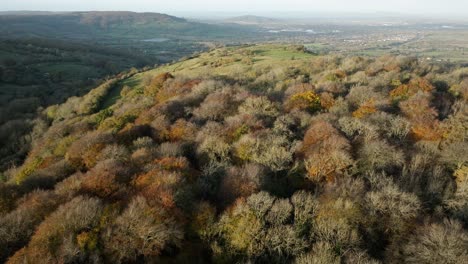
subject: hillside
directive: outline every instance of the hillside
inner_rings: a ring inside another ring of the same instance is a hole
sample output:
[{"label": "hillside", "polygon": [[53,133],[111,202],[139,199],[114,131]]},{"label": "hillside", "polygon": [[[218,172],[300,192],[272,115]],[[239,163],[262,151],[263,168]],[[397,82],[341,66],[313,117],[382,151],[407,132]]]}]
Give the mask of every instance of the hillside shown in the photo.
[{"label": "hillside", "polygon": [[16,164],[20,164],[29,150],[30,134],[34,119],[37,117],[37,108],[65,102],[70,96],[82,96],[108,76],[117,74],[132,67],[142,67],[146,65],[154,65],[155,59],[145,57],[141,54],[89,44],[45,39],[28,39],[20,40],[0,40],[0,170],[4,170]]},{"label": "hillside", "polygon": [[[62,103],[71,96],[81,96],[106,78],[133,67],[141,68],[174,61],[207,49],[206,45],[199,42],[200,37],[192,38],[187,32],[209,36],[214,26],[192,23],[183,19],[163,14],[153,13],[111,12],[5,12],[0,14],[0,171],[21,164],[29,148],[31,129],[39,107],[46,107],[52,104]],[[213,38],[217,37],[216,32],[224,34],[218,27]],[[207,43],[212,40],[202,39]]]},{"label": "hillside", "polygon": [[235,36],[255,37],[253,36],[254,29],[232,25],[219,25],[199,23],[164,14],[154,13],[116,12],[63,12],[65,13],[25,14],[8,14],[0,15],[0,32],[2,32],[1,38],[36,37],[47,38],[86,39],[103,39],[115,37],[117,36],[122,39],[138,39],[142,40],[154,37],[166,37],[179,39],[205,41],[208,39],[215,39],[220,40],[231,39]]},{"label": "hillside", "polygon": [[3,172],[0,188],[0,262],[21,263],[45,260],[49,263],[352,263],[463,263],[467,260],[468,233],[465,228],[468,224],[468,152],[467,133],[468,69],[455,64],[434,63],[403,56],[387,56],[371,58],[332,55],[318,56],[307,53],[303,46],[255,45],[220,48],[178,62],[144,71],[131,71],[108,80],[82,97],[72,97],[63,104],[48,107],[35,122],[33,147],[23,165]]}]

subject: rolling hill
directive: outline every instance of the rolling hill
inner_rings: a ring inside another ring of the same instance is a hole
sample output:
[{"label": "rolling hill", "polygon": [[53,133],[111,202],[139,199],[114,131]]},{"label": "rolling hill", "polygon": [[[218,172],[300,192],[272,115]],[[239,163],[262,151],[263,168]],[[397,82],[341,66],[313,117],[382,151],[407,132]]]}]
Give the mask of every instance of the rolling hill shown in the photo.
[{"label": "rolling hill", "polygon": [[271,18],[258,16],[250,15],[246,15],[244,16],[240,16],[226,19],[225,21],[229,23],[239,24],[246,25],[261,25],[274,24],[285,23],[285,21],[282,21],[278,19]]},{"label": "rolling hill", "polygon": [[8,14],[0,15],[0,32],[2,32],[1,38],[36,37],[82,39],[102,39],[114,37],[118,37],[124,39],[146,39],[154,37],[174,37],[178,39],[186,39],[202,41],[208,39],[217,39],[222,40],[227,38],[231,38],[239,34],[248,36],[253,33],[252,29],[236,26],[206,24],[192,21],[188,21],[182,18],[156,13],[114,12],[65,12],[61,13],[27,14]]}]

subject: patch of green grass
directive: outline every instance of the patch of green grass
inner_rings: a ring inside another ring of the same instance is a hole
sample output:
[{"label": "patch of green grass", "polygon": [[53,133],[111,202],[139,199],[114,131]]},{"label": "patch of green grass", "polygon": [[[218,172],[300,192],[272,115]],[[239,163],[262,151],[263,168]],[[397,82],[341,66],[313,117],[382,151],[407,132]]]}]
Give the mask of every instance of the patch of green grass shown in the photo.
[{"label": "patch of green grass", "polygon": [[306,59],[312,57],[313,55],[304,52],[291,50],[286,47],[282,48],[268,48],[264,49],[256,50],[255,54],[260,57],[267,57],[268,59],[281,60],[289,60],[293,58],[296,59]]},{"label": "patch of green grass", "polygon": [[105,97],[101,104],[100,105],[100,110],[106,109],[115,104],[115,102],[121,98],[121,91],[123,87],[121,84],[117,85],[109,91],[109,92]]}]

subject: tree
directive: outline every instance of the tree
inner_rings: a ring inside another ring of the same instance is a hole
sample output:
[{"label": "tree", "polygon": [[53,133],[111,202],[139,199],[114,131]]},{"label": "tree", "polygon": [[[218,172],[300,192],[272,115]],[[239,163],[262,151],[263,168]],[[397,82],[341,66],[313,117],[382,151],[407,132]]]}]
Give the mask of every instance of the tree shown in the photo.
[{"label": "tree", "polygon": [[265,130],[255,136],[255,137],[250,134],[247,134],[241,137],[239,141],[235,145],[235,155],[240,159],[244,161],[249,161],[258,163],[270,168],[274,171],[278,171],[285,170],[291,163],[293,158],[291,148],[292,147],[286,138],[282,136],[273,135],[269,130]]},{"label": "tree", "polygon": [[86,173],[83,177],[81,185],[81,190],[88,193],[98,196],[102,198],[115,197],[123,194],[126,188],[125,183],[129,182],[129,171],[124,164],[116,160],[104,160],[96,165],[95,167]]},{"label": "tree", "polygon": [[33,262],[37,260],[43,260],[52,263],[58,263],[78,261],[81,258],[85,258],[87,252],[80,251],[76,240],[72,239],[83,230],[91,230],[98,225],[100,216],[103,209],[102,203],[99,199],[86,197],[82,196],[78,196],[66,204],[62,205],[39,225],[26,248],[22,251],[18,251],[9,261],[11,263],[16,263]]},{"label": "tree", "polygon": [[166,72],[167,73],[162,73],[153,77],[147,84],[144,91],[145,93],[145,95],[152,96],[156,96],[156,95],[163,86],[166,81],[174,78],[171,74]]},{"label": "tree", "polygon": [[269,117],[272,118],[276,117],[279,113],[278,111],[278,107],[265,96],[258,97],[248,97],[244,102],[244,103],[239,106],[239,113],[244,114],[252,115],[256,116],[260,118],[265,118]]},{"label": "tree", "polygon": [[85,167],[90,168],[95,167],[99,153],[105,148],[106,144],[111,142],[113,138],[111,135],[97,131],[86,134],[82,137],[71,144],[66,153],[65,158],[70,164],[76,168],[80,169]]},{"label": "tree", "polygon": [[60,200],[56,195],[51,192],[43,191],[34,191],[23,198],[19,206],[13,211],[1,217],[0,218],[0,247],[3,249],[0,254],[0,260],[4,260],[21,247],[26,245],[33,234],[35,229],[44,219],[47,215],[56,209]]},{"label": "tree", "polygon": [[437,118],[438,114],[436,110],[430,106],[430,96],[426,93],[419,92],[407,100],[400,103],[399,105],[401,110],[406,117],[411,121],[412,125],[412,131],[413,137],[417,140],[440,140],[442,133]]},{"label": "tree", "polygon": [[315,92],[311,91],[306,91],[302,92],[299,92],[291,95],[288,99],[285,104],[285,108],[291,110],[293,109],[306,110],[313,113],[320,110],[321,108],[321,102],[320,98]]},{"label": "tree", "polygon": [[403,84],[399,86],[395,89],[390,92],[390,96],[393,100],[398,101],[405,100],[412,96],[416,94],[420,91],[430,93],[434,88],[434,87],[427,79],[423,78],[415,78],[417,79],[413,79],[407,84]]},{"label": "tree", "polygon": [[193,111],[194,116],[200,119],[205,120],[221,120],[228,115],[233,112],[237,109],[236,104],[234,101],[234,93],[233,89],[225,88],[224,89],[215,91],[207,96],[200,106]]},{"label": "tree", "polygon": [[459,222],[447,219],[440,223],[427,224],[416,231],[416,233],[409,238],[407,243],[402,248],[403,254],[403,261],[406,263],[461,263],[468,261],[468,254],[467,250],[468,246],[468,234]]},{"label": "tree", "polygon": [[140,256],[148,257],[161,255],[161,251],[170,246],[180,246],[184,235],[180,226],[173,217],[168,214],[163,208],[155,207],[150,207],[145,198],[137,195],[130,203],[123,213],[115,219],[115,222],[107,230],[103,238],[105,242],[105,251],[113,261],[118,262],[134,261]]},{"label": "tree", "polygon": [[344,137],[340,136],[338,131],[330,124],[324,121],[317,121],[311,125],[305,134],[301,150],[306,160],[306,166],[308,173],[308,179],[315,181],[321,181],[325,179],[329,181],[333,181],[335,177],[342,175],[347,168],[353,163],[349,153],[351,146]]},{"label": "tree", "polygon": [[402,152],[389,144],[382,140],[370,140],[372,141],[365,142],[358,151],[358,163],[360,170],[365,171],[381,170],[390,169],[393,167],[399,167],[403,164],[404,160],[404,156]]},{"label": "tree", "polygon": [[331,244],[326,242],[318,242],[313,245],[311,252],[301,255],[295,260],[295,264],[337,264],[341,263],[339,255],[337,256]]}]

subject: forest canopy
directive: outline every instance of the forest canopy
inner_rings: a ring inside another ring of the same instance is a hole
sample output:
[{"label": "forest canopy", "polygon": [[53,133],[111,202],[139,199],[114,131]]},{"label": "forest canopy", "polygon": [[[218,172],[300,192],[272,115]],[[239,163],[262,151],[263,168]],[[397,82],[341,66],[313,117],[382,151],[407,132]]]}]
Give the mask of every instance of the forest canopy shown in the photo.
[{"label": "forest canopy", "polygon": [[306,52],[302,46],[253,45],[216,49],[179,62],[145,71],[132,71],[109,80],[83,96],[69,98],[65,103],[47,107],[35,121],[32,148],[23,165],[3,172],[0,186],[0,260],[9,263],[33,263],[39,259],[48,263],[131,263],[136,262],[179,263],[468,263],[468,118],[468,69],[459,65],[421,60],[413,57],[387,56],[376,58],[330,55],[318,56]]}]

